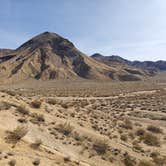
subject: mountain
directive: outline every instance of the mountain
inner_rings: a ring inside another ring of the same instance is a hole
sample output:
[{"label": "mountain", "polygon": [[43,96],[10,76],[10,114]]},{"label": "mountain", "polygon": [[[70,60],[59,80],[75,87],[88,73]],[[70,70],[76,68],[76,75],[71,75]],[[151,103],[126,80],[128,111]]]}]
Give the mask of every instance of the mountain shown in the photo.
[{"label": "mountain", "polygon": [[44,80],[63,79],[76,79],[81,78],[85,79],[106,80],[136,81],[143,79],[147,76],[143,71],[139,70],[139,72],[134,74],[127,70],[122,67],[116,66],[112,67],[106,64],[97,61],[92,58],[87,56],[76,48],[73,43],[66,39],[55,33],[47,32],[38,35],[23,44],[15,50],[1,50],[0,63],[0,79],[1,83],[4,82],[13,82],[30,79]]},{"label": "mountain", "polygon": [[131,61],[123,58],[119,56],[111,55],[113,56],[104,56],[100,54],[96,53],[95,55],[94,53],[91,57],[96,60],[100,62],[102,62],[110,66],[114,66],[113,65],[118,63],[118,64],[131,66],[137,68],[144,70],[145,70],[151,74],[153,75],[160,71],[166,71],[166,61],[160,61],[162,60],[154,62],[152,61]]}]

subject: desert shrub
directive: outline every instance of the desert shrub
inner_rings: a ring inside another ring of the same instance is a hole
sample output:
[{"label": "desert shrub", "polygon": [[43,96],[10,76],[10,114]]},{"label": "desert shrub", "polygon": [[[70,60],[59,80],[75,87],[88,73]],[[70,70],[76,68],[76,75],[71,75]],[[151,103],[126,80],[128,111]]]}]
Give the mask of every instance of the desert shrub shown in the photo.
[{"label": "desert shrub", "polygon": [[31,106],[34,108],[40,108],[42,103],[41,101],[35,100],[31,102]]},{"label": "desert shrub", "polygon": [[63,160],[64,158],[64,162],[69,162],[71,160],[70,156],[64,156]]},{"label": "desert shrub", "polygon": [[122,134],[120,137],[121,140],[126,141],[127,141],[128,138],[126,134]]},{"label": "desert shrub", "polygon": [[66,135],[66,136],[71,134],[73,130],[73,126],[70,125],[70,123],[67,123],[67,122],[63,124],[59,124],[57,127],[57,130],[65,135]]},{"label": "desert shrub", "polygon": [[135,134],[138,136],[143,137],[145,133],[145,130],[141,128],[139,130],[138,128]]},{"label": "desert shrub", "polygon": [[145,144],[149,145],[150,146],[160,146],[160,142],[158,138],[154,135],[150,133],[146,133],[143,138]]},{"label": "desert shrub", "polygon": [[152,152],[150,156],[151,158],[152,156],[153,161],[156,165],[163,166],[165,166],[166,164],[166,157],[165,156],[161,156],[160,153],[155,151],[156,152]]},{"label": "desert shrub", "polygon": [[48,98],[47,101],[48,104],[53,105],[57,104],[57,100],[52,98]]},{"label": "desert shrub", "polygon": [[74,132],[72,135],[75,140],[81,142],[84,140],[84,137],[79,134],[80,133]]},{"label": "desert shrub", "polygon": [[141,146],[140,146],[138,141],[136,140],[132,142],[133,146],[134,149],[140,151],[142,150]]},{"label": "desert shrub", "polygon": [[158,133],[162,133],[162,130],[158,127],[151,125],[150,124],[147,128],[148,131],[158,134]]},{"label": "desert shrub", "polygon": [[139,162],[138,166],[155,166],[152,162],[145,160],[143,160]]},{"label": "desert shrub", "polygon": [[127,129],[132,129],[133,127],[133,125],[131,121],[127,118],[126,118],[122,124],[119,126],[124,128]]},{"label": "desert shrub", "polygon": [[126,153],[124,157],[123,163],[124,161],[125,166],[135,166],[135,164],[136,164],[134,159],[128,154]]},{"label": "desert shrub", "polygon": [[27,123],[27,119],[23,118],[19,118],[17,121],[21,123]]},{"label": "desert shrub", "polygon": [[109,148],[108,142],[105,140],[98,140],[93,143],[93,148],[97,153],[101,155],[101,154],[105,154]]},{"label": "desert shrub", "polygon": [[15,96],[16,94],[16,92],[14,91],[8,90],[4,91],[9,95],[11,96]]},{"label": "desert shrub", "polygon": [[17,160],[13,159],[8,162],[9,166],[15,166],[16,165],[16,161]]},{"label": "desert shrub", "polygon": [[36,166],[40,164],[40,159],[36,159],[31,163],[34,163],[32,164]]},{"label": "desert shrub", "polygon": [[16,143],[17,142],[26,135],[28,131],[27,127],[23,126],[19,126],[15,129],[13,129],[15,130],[11,132],[7,132],[7,136],[6,139],[9,143],[10,142]]},{"label": "desert shrub", "polygon": [[150,156],[150,157],[155,158],[159,156],[161,154],[159,152],[155,151],[151,153]]},{"label": "desert shrub", "polygon": [[7,102],[3,101],[1,102],[0,103],[0,110],[7,110],[11,108],[11,104]]},{"label": "desert shrub", "polygon": [[28,115],[29,114],[29,110],[27,109],[25,105],[21,105],[17,107],[16,111],[24,115]]},{"label": "desert shrub", "polygon": [[67,109],[69,107],[68,104],[69,103],[62,102],[60,103],[62,108]]},{"label": "desert shrub", "polygon": [[41,114],[33,113],[32,115],[31,113],[32,119],[30,121],[35,124],[39,124],[45,122],[45,119],[43,114]]}]

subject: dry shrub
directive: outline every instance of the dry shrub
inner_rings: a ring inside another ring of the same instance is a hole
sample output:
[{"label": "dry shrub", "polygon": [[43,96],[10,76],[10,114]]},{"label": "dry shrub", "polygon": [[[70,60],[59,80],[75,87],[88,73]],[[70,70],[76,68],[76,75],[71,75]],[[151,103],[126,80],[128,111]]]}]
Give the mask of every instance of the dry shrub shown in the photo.
[{"label": "dry shrub", "polygon": [[93,148],[99,155],[104,154],[106,153],[109,148],[109,145],[107,141],[105,140],[96,140],[93,144]]},{"label": "dry shrub", "polygon": [[32,164],[36,166],[40,164],[40,159],[36,159],[31,163],[34,163]]},{"label": "dry shrub", "polygon": [[16,111],[24,115],[28,115],[29,114],[29,110],[27,109],[25,105],[21,105],[17,107]]},{"label": "dry shrub", "polygon": [[42,103],[41,101],[35,100],[31,102],[31,106],[34,108],[40,108]]},{"label": "dry shrub", "polygon": [[148,131],[152,132],[157,134],[162,133],[162,129],[161,129],[158,127],[151,125],[150,124],[147,128]]},{"label": "dry shrub", "polygon": [[128,139],[128,138],[126,134],[122,134],[120,137],[120,139],[126,142]]},{"label": "dry shrub", "polygon": [[119,126],[124,128],[127,129],[132,129],[133,127],[133,125],[131,121],[127,118],[126,118],[122,124]]},{"label": "dry shrub", "polygon": [[137,130],[135,134],[138,136],[143,137],[145,133],[146,133],[144,129],[141,128],[137,129]]},{"label": "dry shrub", "polygon": [[142,148],[139,144],[139,142],[135,140],[135,141],[132,142],[133,146],[134,149],[140,151],[142,150]]},{"label": "dry shrub", "polygon": [[145,144],[149,145],[150,146],[160,146],[160,142],[158,138],[159,137],[157,137],[154,135],[150,133],[145,133],[143,139]]},{"label": "dry shrub", "polygon": [[15,129],[13,129],[15,130],[11,132],[7,132],[7,137],[6,138],[7,142],[16,143],[28,133],[28,128],[24,126],[19,126]]},{"label": "dry shrub", "polygon": [[159,152],[152,152],[150,156],[152,157],[154,163],[157,165],[161,166],[165,166],[166,164],[166,156],[161,156]]},{"label": "dry shrub", "polygon": [[53,105],[57,104],[57,100],[52,98],[48,98],[47,101],[48,104]]},{"label": "dry shrub", "polygon": [[9,110],[11,108],[11,104],[7,102],[3,101],[1,102],[0,103],[0,110]]},{"label": "dry shrub", "polygon": [[151,161],[143,160],[139,162],[138,166],[155,166]]},{"label": "dry shrub", "polygon": [[16,161],[17,160],[13,159],[8,162],[9,166],[15,166],[16,165]]},{"label": "dry shrub", "polygon": [[59,124],[57,127],[57,130],[65,135],[66,135],[66,136],[71,134],[73,130],[73,126],[70,125],[70,123],[67,123],[67,122],[63,124]]},{"label": "dry shrub", "polygon": [[126,153],[124,157],[123,163],[124,161],[125,166],[135,166],[136,164],[134,159],[127,153]]},{"label": "dry shrub", "polygon": [[39,124],[45,122],[44,115],[42,114],[33,113],[32,115],[31,113],[32,119],[30,121],[35,124]]}]

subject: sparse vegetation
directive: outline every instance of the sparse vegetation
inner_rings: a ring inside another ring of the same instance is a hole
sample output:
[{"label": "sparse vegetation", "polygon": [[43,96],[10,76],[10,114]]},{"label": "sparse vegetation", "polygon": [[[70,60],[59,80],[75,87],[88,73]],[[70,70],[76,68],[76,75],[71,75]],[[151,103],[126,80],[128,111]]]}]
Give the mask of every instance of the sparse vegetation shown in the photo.
[{"label": "sparse vegetation", "polygon": [[24,115],[28,115],[29,114],[29,110],[27,109],[25,105],[22,105],[18,106],[16,110],[18,110],[16,111]]},{"label": "sparse vegetation", "polygon": [[96,140],[93,144],[93,148],[99,155],[104,154],[106,153],[109,148],[108,142],[105,140]]},{"label": "sparse vegetation", "polygon": [[151,125],[150,124],[147,128],[148,131],[158,134],[158,133],[162,133],[162,130],[158,127]]},{"label": "sparse vegetation", "polygon": [[17,142],[26,135],[28,131],[27,127],[23,126],[19,126],[11,132],[7,132],[7,136],[6,139],[9,143],[10,142],[16,143]]},{"label": "sparse vegetation", "polygon": [[145,144],[149,145],[150,146],[160,146],[160,142],[158,138],[154,135],[150,133],[146,133],[143,138]]},{"label": "sparse vegetation", "polygon": [[143,160],[139,162],[138,166],[155,166],[151,161]]},{"label": "sparse vegetation", "polygon": [[41,107],[42,102],[38,100],[35,100],[31,102],[31,106],[34,108],[38,108],[37,109]]},{"label": "sparse vegetation", "polygon": [[67,123],[67,122],[63,124],[59,124],[57,127],[57,130],[65,135],[66,135],[66,136],[71,134],[74,128],[72,128],[74,127],[69,124],[71,123]]},{"label": "sparse vegetation", "polygon": [[13,159],[8,162],[9,166],[15,166],[16,165],[16,161],[17,160]]}]

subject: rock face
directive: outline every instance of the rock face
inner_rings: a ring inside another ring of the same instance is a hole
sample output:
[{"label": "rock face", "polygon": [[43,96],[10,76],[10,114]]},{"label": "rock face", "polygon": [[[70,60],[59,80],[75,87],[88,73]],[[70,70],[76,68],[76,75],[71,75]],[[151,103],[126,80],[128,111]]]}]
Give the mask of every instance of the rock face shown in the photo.
[{"label": "rock face", "polygon": [[44,80],[61,79],[73,79],[82,78],[86,79],[109,80],[115,80],[128,81],[139,80],[143,79],[147,74],[142,71],[139,73],[132,73],[119,66],[110,66],[106,64],[97,61],[92,58],[87,56],[76,48],[73,43],[55,33],[45,32],[28,41],[15,50],[0,50],[0,82],[12,82],[30,79]]}]

